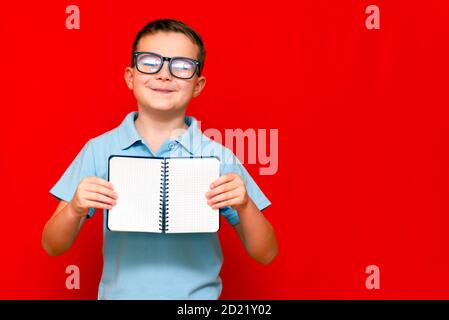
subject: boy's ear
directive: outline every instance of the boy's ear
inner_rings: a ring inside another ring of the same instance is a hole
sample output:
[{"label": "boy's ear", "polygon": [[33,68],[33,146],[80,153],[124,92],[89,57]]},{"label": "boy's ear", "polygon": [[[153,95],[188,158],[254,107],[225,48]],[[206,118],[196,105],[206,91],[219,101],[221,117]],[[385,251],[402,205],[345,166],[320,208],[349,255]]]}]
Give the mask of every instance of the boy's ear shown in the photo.
[{"label": "boy's ear", "polygon": [[124,74],[124,78],[128,88],[131,90],[133,90],[133,85],[134,69],[130,67],[126,67],[125,70]]},{"label": "boy's ear", "polygon": [[196,81],[195,87],[194,88],[193,97],[195,97],[199,96],[201,92],[204,88],[206,83],[206,78],[204,76],[200,76]]}]

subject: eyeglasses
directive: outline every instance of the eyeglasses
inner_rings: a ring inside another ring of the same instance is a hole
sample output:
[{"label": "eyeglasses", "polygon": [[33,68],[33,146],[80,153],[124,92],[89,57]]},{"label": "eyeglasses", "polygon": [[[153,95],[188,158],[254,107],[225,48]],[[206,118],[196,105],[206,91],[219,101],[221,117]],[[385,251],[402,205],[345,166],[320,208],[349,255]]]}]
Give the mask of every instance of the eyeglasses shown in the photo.
[{"label": "eyeglasses", "polygon": [[200,62],[196,60],[185,57],[164,57],[158,54],[151,52],[133,52],[133,64],[135,63],[137,70],[142,73],[147,74],[154,74],[159,72],[162,68],[165,61],[169,61],[169,70],[171,75],[177,78],[184,79],[188,79],[192,78],[197,71],[199,71]]}]

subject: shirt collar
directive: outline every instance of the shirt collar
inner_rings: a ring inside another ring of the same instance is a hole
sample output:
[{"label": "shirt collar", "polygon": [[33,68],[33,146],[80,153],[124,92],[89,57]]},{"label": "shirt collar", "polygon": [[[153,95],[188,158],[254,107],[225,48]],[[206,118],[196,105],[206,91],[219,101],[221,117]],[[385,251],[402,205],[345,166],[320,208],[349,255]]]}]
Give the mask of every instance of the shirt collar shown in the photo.
[{"label": "shirt collar", "polygon": [[195,117],[189,116],[185,116],[185,122],[188,126],[188,129],[182,134],[173,140],[178,142],[193,156],[199,147],[200,147],[202,139],[202,133],[198,126],[198,122]]},{"label": "shirt collar", "polygon": [[[201,143],[202,133],[198,127],[198,122],[194,117],[190,116],[185,116],[185,122],[188,126],[187,130],[179,136],[173,139],[178,142],[192,155],[193,155]],[[121,149],[124,150],[128,148],[138,141],[143,141],[143,139],[138,133],[134,122],[138,115],[138,112],[134,111],[128,114],[122,122],[119,128],[119,138]]]}]

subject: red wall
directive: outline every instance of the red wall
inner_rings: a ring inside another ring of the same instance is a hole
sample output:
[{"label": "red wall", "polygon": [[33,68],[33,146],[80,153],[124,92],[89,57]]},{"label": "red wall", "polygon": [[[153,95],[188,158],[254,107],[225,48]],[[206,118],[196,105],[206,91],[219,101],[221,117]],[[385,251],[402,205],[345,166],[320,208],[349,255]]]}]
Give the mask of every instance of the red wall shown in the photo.
[{"label": "red wall", "polygon": [[[219,233],[225,258],[222,274],[224,299],[308,299],[449,298],[449,256],[448,252],[449,202],[448,136],[449,6],[448,1],[233,1],[174,1],[170,2],[132,1],[114,2],[77,0],[44,5],[36,1],[10,1],[1,5],[0,16],[1,105],[0,152],[2,216],[1,229],[0,298],[18,298],[95,299],[101,270],[102,217],[98,214],[85,226],[71,251],[62,257],[48,257],[41,248],[40,239],[43,227],[58,203],[48,192],[87,140],[118,125],[128,112],[136,109],[136,102],[124,84],[123,71],[129,60],[132,41],[136,33],[148,20],[170,16],[184,21],[202,33],[208,54],[205,69],[208,84],[201,97],[193,101],[187,112],[201,120],[203,128],[279,129],[279,167],[276,175],[259,176],[259,164],[246,166],[273,204],[264,213],[277,232],[280,247],[277,259],[269,266],[259,265],[249,257],[230,226],[226,224]],[[65,28],[66,6],[77,4],[81,12],[81,30],[69,30]],[[81,273],[81,290],[67,290],[65,268],[70,264],[79,265]],[[367,30],[365,9],[371,3],[380,7],[380,30]],[[372,264],[380,268],[380,290],[367,290],[365,267]],[[266,59],[276,64],[275,70],[260,67]]]}]

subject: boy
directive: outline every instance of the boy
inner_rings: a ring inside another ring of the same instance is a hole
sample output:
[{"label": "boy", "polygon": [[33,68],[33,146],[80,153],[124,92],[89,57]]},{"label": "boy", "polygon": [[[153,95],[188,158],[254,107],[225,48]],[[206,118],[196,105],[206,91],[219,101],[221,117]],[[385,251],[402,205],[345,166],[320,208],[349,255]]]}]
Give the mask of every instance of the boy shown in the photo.
[{"label": "boy", "polygon": [[[185,115],[187,106],[192,98],[198,96],[204,88],[207,79],[201,74],[204,64],[205,52],[203,42],[196,32],[180,21],[165,19],[150,22],[137,34],[133,44],[132,64],[125,69],[125,81],[137,100],[138,112],[130,112],[118,127],[88,141],[63,175],[50,191],[60,201],[53,215],[44,228],[42,236],[42,246],[49,255],[60,255],[69,249],[86,219],[92,216],[96,209],[111,209],[120,198],[107,178],[107,158],[112,154],[163,157],[175,152],[180,156],[220,155],[220,177],[212,184],[204,199],[213,209],[218,209],[235,229],[249,255],[262,264],[269,264],[277,254],[277,241],[273,228],[261,213],[270,203],[243,166],[230,150],[206,137],[198,128],[196,119]],[[222,286],[219,274],[223,260],[217,233],[168,234],[125,232],[110,232],[104,224],[103,258],[104,266],[98,294],[98,299],[219,299]]]}]

